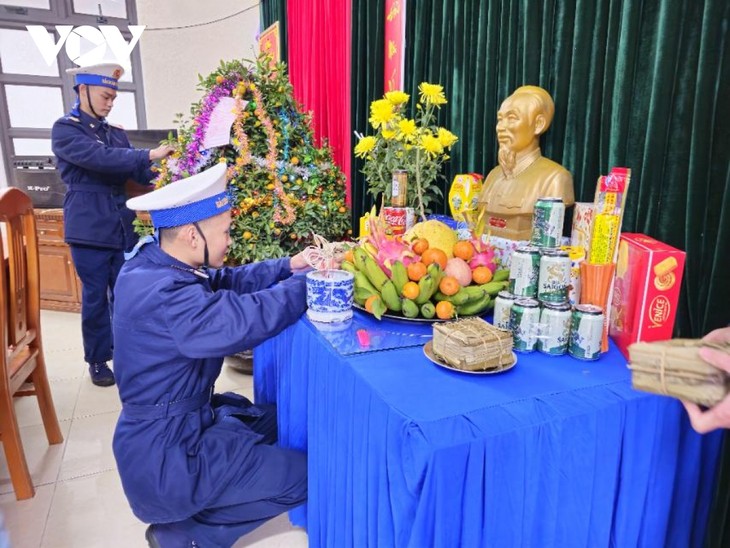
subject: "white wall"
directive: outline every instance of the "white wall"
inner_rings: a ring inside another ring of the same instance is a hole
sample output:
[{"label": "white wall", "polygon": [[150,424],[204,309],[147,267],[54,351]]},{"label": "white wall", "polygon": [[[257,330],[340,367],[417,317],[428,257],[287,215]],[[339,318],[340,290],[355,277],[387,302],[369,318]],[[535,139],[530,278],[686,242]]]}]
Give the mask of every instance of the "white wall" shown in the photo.
[{"label": "white wall", "polygon": [[[188,116],[190,105],[201,98],[201,92],[197,90],[198,74],[207,75],[219,65],[220,60],[229,60],[239,58],[254,59],[257,46],[256,37],[259,32],[259,0],[137,0],[137,16],[138,24],[147,26],[139,42],[142,65],[147,124],[149,129],[165,129],[174,127],[173,122],[176,113],[182,113]],[[212,24],[185,29],[167,30],[152,30],[164,28],[197,25],[222,18],[241,11],[250,8],[243,13]]]}]

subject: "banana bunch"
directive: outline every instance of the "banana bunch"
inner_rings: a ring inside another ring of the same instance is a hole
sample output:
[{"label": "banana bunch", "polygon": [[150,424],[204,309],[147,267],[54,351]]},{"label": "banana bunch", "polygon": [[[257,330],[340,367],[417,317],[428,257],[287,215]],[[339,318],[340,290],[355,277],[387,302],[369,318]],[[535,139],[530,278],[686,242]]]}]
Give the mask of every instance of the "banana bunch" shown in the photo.
[{"label": "banana bunch", "polygon": [[354,263],[343,260],[341,268],[354,274],[354,299],[357,304],[364,307],[369,302],[368,309],[379,320],[386,311],[400,312],[406,318],[415,318],[421,316],[428,319],[436,317],[436,303],[446,300],[453,304],[459,317],[479,314],[494,306],[494,299],[499,292],[507,287],[509,272],[505,270],[497,270],[488,284],[464,286],[454,295],[448,296],[439,291],[439,285],[445,274],[437,263],[430,263],[425,274],[417,281],[419,292],[415,298],[407,298],[404,294],[404,287],[409,281],[408,271],[402,261],[395,261],[389,265],[390,277],[378,264],[368,249],[360,245],[353,250]]}]

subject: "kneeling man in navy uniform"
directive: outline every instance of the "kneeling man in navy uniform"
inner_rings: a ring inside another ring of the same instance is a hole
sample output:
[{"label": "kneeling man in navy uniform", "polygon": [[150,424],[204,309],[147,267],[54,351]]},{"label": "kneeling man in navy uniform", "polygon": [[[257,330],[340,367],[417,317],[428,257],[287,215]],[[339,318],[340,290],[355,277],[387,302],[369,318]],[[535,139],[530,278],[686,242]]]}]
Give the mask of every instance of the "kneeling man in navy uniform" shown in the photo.
[{"label": "kneeling man in navy uniform", "polygon": [[306,307],[305,272],[308,267],[302,255],[229,268],[222,266],[230,243],[231,212],[226,189],[226,163],[220,163],[212,168],[127,202],[132,210],[148,210],[159,235],[140,240],[132,257],[124,264],[116,284],[117,300],[113,323],[116,343],[115,372],[123,406],[115,432],[113,447],[124,490],[136,517],[150,524],[145,537],[153,548],[193,546],[230,548],[238,538],[271,518],[305,502],[307,493],[306,455],[276,446],[277,436],[275,408],[256,404],[234,393],[214,394],[214,384],[221,371],[224,356],[254,347],[298,320]]}]

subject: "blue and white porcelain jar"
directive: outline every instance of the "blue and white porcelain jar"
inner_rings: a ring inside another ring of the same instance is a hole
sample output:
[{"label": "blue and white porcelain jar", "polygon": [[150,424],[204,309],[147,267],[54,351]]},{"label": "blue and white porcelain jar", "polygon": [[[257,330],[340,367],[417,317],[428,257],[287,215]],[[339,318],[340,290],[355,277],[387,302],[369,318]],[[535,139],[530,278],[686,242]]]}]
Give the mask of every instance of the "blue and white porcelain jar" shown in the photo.
[{"label": "blue and white porcelain jar", "polygon": [[307,300],[308,309],[306,313],[310,320],[325,323],[343,322],[351,318],[353,314],[352,309],[354,289],[354,277],[352,273],[342,270],[322,270],[309,272],[306,276]]}]

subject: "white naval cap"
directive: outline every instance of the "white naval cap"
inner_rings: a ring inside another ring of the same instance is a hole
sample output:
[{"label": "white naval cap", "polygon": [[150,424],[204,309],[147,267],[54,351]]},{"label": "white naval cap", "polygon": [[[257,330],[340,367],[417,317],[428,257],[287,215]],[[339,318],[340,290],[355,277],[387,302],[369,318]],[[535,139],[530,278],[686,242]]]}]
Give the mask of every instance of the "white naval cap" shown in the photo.
[{"label": "white naval cap", "polygon": [[117,90],[118,86],[118,81],[124,73],[124,69],[121,65],[114,63],[102,63],[98,64],[68,69],[65,72],[75,77],[75,85],[83,84],[107,87]]},{"label": "white naval cap", "polygon": [[230,201],[226,192],[227,180],[226,174],[227,166],[225,162],[219,162],[213,167],[187,178],[176,181],[147,194],[133,198],[127,201],[127,207],[133,210],[142,211],[148,211],[155,228],[169,228],[184,225],[212,217],[230,209]]}]

